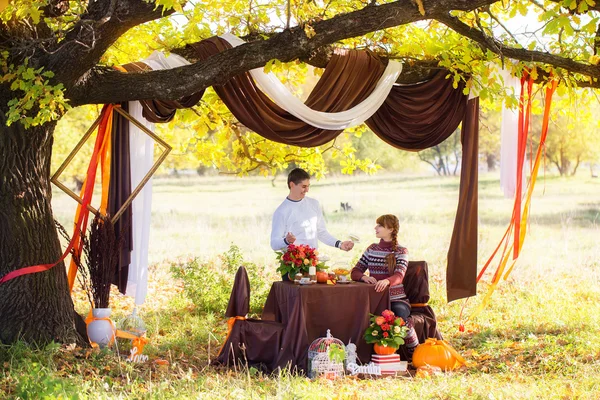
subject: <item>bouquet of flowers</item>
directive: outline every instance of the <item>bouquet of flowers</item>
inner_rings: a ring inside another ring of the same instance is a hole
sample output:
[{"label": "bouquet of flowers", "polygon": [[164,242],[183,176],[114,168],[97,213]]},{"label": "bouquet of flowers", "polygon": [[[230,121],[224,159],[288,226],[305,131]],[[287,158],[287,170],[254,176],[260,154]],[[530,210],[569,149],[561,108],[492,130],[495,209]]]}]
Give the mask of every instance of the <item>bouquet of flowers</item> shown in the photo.
[{"label": "bouquet of flowers", "polygon": [[381,316],[371,314],[371,323],[365,332],[364,337],[367,343],[377,344],[381,346],[388,347],[397,348],[404,343],[404,338],[407,334],[408,330],[403,319],[395,316],[393,312],[389,310],[384,310]]},{"label": "bouquet of flowers", "polygon": [[277,259],[279,263],[277,270],[281,275],[289,274],[293,280],[294,275],[300,272],[308,272],[311,265],[316,267],[319,263],[317,258],[318,252],[313,248],[307,245],[298,245],[290,244],[285,252],[281,251],[277,253]]}]

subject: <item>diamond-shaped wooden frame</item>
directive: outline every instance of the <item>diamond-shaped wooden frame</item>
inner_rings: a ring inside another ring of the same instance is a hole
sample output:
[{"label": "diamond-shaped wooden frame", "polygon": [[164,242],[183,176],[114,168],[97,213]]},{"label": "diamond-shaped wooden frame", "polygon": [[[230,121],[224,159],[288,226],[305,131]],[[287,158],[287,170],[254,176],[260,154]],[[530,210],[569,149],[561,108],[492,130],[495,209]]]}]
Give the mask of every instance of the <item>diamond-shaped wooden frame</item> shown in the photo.
[{"label": "diamond-shaped wooden frame", "polygon": [[[144,177],[132,192],[125,202],[115,215],[110,220],[114,224],[121,216],[150,179],[171,151],[172,147],[125,111],[120,106],[115,105],[113,109],[135,125],[154,140],[164,149],[157,160]],[[95,121],[51,178],[51,182],[80,204],[84,204],[82,198],[67,187],[63,183],[59,181],[59,177],[92,134],[100,123],[101,115]],[[100,215],[99,210],[88,204],[88,210],[96,215]]]}]

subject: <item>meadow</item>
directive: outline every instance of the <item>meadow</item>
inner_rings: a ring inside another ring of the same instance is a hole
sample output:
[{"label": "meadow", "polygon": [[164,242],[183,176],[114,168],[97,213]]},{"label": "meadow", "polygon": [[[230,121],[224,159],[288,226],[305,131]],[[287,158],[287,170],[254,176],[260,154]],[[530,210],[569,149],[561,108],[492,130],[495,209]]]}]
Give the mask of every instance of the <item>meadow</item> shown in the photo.
[{"label": "meadow", "polygon": [[[311,380],[286,372],[267,377],[253,369],[222,370],[210,366],[226,333],[226,322],[220,311],[230,288],[225,286],[238,263],[253,265],[253,301],[260,306],[271,281],[276,278],[274,255],[269,246],[271,214],[288,192],[283,176],[273,181],[254,177],[188,177],[155,179],[150,250],[150,276],[148,300],[140,311],[148,329],[150,362],[138,365],[127,364],[115,353],[54,344],[38,350],[22,343],[0,348],[0,398],[218,398],[339,399],[419,398],[449,399],[460,398],[510,399],[514,398],[591,399],[600,398],[600,320],[600,179],[541,177],[534,192],[529,229],[521,256],[508,280],[502,282],[488,307],[477,317],[466,322],[464,333],[457,330],[463,301],[445,302],[445,260],[454,221],[458,192],[459,178],[381,174],[373,176],[331,177],[312,183],[309,195],[321,200],[330,233],[345,240],[351,232],[362,239],[349,254],[330,248],[320,248],[331,258],[330,265],[349,266],[374,239],[375,218],[384,213],[397,214],[401,223],[399,242],[409,249],[410,260],[425,260],[429,263],[432,306],[437,315],[442,334],[467,360],[467,367],[427,379],[410,378],[370,380],[347,378],[335,381]],[[497,175],[481,175],[479,186],[479,267],[483,265],[504,234],[512,209],[512,200],[503,197]],[[75,202],[56,190],[53,203],[56,218],[66,226],[71,226]],[[133,309],[133,300],[113,292],[111,301],[116,321],[128,315]],[[463,315],[468,316],[476,309],[487,288],[491,271],[479,286],[479,295],[468,301]],[[76,309],[85,314],[89,307],[81,290],[75,291]],[[352,211],[342,211],[340,202],[351,204]],[[168,365],[158,365],[156,359],[168,360]]]}]

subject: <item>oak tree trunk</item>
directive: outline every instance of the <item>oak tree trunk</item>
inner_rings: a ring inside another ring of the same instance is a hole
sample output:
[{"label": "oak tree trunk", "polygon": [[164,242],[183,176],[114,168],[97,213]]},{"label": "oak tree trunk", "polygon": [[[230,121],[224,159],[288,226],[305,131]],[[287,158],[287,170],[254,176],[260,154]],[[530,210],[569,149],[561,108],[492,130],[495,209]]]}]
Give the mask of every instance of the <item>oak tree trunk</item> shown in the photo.
[{"label": "oak tree trunk", "polygon": [[[50,160],[55,122],[26,129],[19,122],[7,127],[4,113],[0,110],[0,276],[23,267],[56,262],[60,258],[61,249],[51,207]],[[52,341],[71,342],[78,340],[74,324],[74,307],[68,288],[65,266],[62,262],[48,271],[18,277],[0,285],[0,343],[10,343],[20,340],[42,344]]]}]

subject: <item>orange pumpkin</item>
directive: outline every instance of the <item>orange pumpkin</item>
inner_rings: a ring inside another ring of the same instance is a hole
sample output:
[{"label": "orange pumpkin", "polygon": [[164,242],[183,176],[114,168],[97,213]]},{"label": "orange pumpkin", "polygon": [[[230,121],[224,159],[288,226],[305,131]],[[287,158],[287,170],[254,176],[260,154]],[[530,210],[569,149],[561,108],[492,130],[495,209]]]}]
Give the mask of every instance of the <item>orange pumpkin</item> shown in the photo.
[{"label": "orange pumpkin", "polygon": [[397,349],[391,346],[386,346],[380,345],[376,343],[375,345],[374,343],[374,350],[376,354],[381,355],[390,355],[395,353]]},{"label": "orange pumpkin", "polygon": [[328,273],[324,271],[317,271],[316,276],[318,284],[319,283],[327,283],[328,277]]},{"label": "orange pumpkin", "polygon": [[412,359],[413,366],[417,368],[425,366],[435,366],[440,368],[443,370],[450,370],[454,369],[457,363],[464,364],[464,359],[449,345],[445,341],[429,338],[422,344],[418,345],[414,352]]}]

